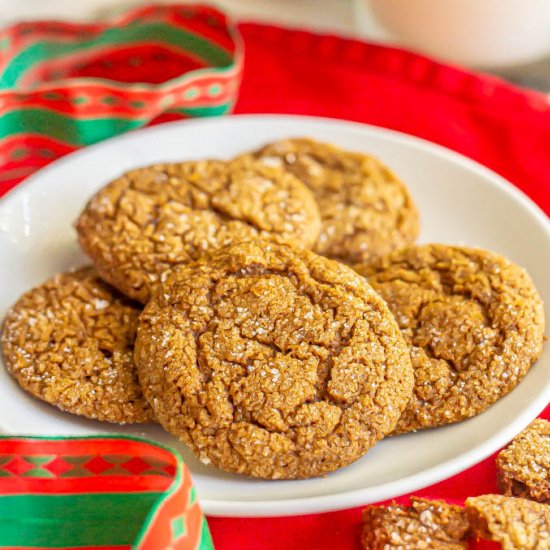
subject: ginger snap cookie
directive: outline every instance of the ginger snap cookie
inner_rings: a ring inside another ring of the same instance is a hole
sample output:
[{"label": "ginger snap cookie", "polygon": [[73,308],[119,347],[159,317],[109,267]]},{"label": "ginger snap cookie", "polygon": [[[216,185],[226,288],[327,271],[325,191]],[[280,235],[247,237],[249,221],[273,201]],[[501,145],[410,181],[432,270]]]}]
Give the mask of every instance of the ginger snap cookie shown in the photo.
[{"label": "ginger snap cookie", "polygon": [[550,505],[550,422],[543,419],[536,419],[505,448],[498,455],[496,463],[499,489],[506,495],[527,498]]},{"label": "ginger snap cookie", "polygon": [[154,292],[141,317],[134,353],[143,390],[162,426],[187,444],[200,460],[225,470],[262,478],[285,479],[316,477],[354,462],[385,435],[393,430],[412,393],[413,378],[408,349],[389,310],[378,294],[353,269],[309,252],[259,241],[230,246],[192,264],[179,266]]},{"label": "ginger snap cookie", "polygon": [[319,254],[350,263],[366,261],[413,242],[419,234],[419,215],[408,190],[395,174],[377,159],[365,154],[343,150],[332,145],[303,138],[295,138],[269,144],[251,155],[269,165],[282,166],[303,181],[312,191],[318,203],[322,222],[321,232],[313,250]]},{"label": "ginger snap cookie", "polygon": [[473,532],[476,538],[500,543],[502,550],[550,550],[550,506],[522,498],[517,498],[491,494],[477,497],[471,497],[466,500],[466,507],[467,516]]},{"label": "ginger snap cookie", "polygon": [[319,234],[320,222],[318,208],[310,191],[296,178],[280,169],[268,167],[249,160],[226,162],[210,160],[156,165],[131,171],[102,188],[88,203],[76,223],[80,245],[93,261],[100,275],[126,295],[145,303],[150,295],[150,289],[176,264],[195,260],[208,250],[233,243],[258,238],[305,248],[311,247]]},{"label": "ginger snap cookie", "polygon": [[368,550],[460,550],[467,549],[470,536],[470,526],[464,509],[439,500],[433,501],[415,497],[411,497],[409,506],[401,505],[394,502],[389,506],[370,506],[363,511],[362,536],[363,549]]},{"label": "ginger snap cookie", "polygon": [[414,395],[397,426],[397,432],[433,427],[460,421],[482,412],[516,386],[539,356],[543,346],[544,316],[541,299],[530,278],[524,270],[500,255],[479,249],[442,245],[410,246],[371,263],[356,266],[356,270],[367,278],[388,304],[396,319],[409,346],[415,375]]},{"label": "ginger snap cookie", "polygon": [[133,360],[134,339],[140,309],[102,281],[93,268],[85,268],[72,272],[60,274],[23,295],[8,313],[3,323],[2,348],[7,369],[23,389],[32,395],[65,411],[95,419],[119,423],[135,423],[151,421],[153,417],[151,409],[143,398]]}]

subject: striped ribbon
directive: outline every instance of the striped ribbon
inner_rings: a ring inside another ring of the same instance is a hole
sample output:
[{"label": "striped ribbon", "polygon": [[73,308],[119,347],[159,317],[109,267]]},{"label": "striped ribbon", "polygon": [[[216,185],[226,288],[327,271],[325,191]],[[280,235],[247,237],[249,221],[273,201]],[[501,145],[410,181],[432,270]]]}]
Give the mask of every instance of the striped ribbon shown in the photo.
[{"label": "striped ribbon", "polygon": [[223,13],[213,8],[200,5],[183,4],[166,6],[146,6],[126,12],[105,23],[77,24],[47,21],[17,24],[0,31],[0,193],[47,163],[78,148],[145,125],[165,114],[180,118],[224,114],[232,108],[237,96],[242,69],[242,46],[236,28]]}]

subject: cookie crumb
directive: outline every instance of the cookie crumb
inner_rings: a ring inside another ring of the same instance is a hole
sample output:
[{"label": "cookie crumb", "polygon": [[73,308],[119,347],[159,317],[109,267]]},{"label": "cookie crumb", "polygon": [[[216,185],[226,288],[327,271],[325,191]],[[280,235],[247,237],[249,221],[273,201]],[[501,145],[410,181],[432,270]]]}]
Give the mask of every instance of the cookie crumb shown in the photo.
[{"label": "cookie crumb", "polygon": [[470,528],[463,508],[437,500],[432,501],[415,497],[411,497],[409,506],[401,505],[394,502],[389,507],[379,506],[370,506],[363,511],[362,535],[362,542],[364,550],[462,550],[468,547],[467,541],[470,535]]},{"label": "cookie crumb", "polygon": [[496,461],[498,482],[499,488],[505,495],[525,498],[550,505],[550,422],[543,419],[538,419],[533,422],[522,432],[504,449],[499,454]]},{"label": "cookie crumb", "polygon": [[550,506],[522,498],[509,497],[501,495],[484,495],[477,497],[471,497],[466,500],[466,511],[474,536],[479,539],[493,541],[501,544],[503,550],[550,550]]}]

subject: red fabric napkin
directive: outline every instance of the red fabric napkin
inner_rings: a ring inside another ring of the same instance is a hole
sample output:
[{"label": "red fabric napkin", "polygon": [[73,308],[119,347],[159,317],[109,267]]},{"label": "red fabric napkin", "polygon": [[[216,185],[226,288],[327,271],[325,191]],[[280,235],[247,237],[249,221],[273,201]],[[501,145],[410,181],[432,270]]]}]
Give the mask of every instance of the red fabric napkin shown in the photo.
[{"label": "red fabric napkin", "polygon": [[[473,158],[504,176],[530,196],[546,213],[550,213],[550,99],[542,94],[516,88],[498,79],[450,67],[406,51],[333,37],[245,23],[241,28],[245,45],[245,72],[236,113],[290,113],[341,118],[378,125],[415,135],[441,144]],[[305,516],[278,518],[209,518],[209,523],[217,550],[281,550],[306,549],[310,550],[359,549],[361,507],[350,510]],[[494,456],[476,466],[445,481],[414,493],[423,496],[462,502],[466,497],[496,491]],[[478,543],[477,548],[497,548],[489,543]],[[543,415],[550,420],[550,406]]]}]

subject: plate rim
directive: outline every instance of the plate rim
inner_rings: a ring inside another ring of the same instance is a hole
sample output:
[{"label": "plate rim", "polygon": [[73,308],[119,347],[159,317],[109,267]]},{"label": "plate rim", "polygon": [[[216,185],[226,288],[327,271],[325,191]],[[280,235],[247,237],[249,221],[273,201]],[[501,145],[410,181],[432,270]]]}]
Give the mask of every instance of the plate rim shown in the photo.
[{"label": "plate rim", "polygon": [[[242,517],[269,517],[311,514],[351,508],[370,502],[380,501],[417,490],[451,477],[480,462],[507,443],[528,425],[530,421],[542,412],[550,399],[550,381],[535,398],[512,422],[477,446],[437,465],[414,474],[380,485],[343,492],[308,497],[286,498],[279,500],[228,500],[198,497],[203,509],[208,516]],[[406,147],[419,149],[431,155],[461,166],[468,171],[477,173],[486,184],[496,188],[528,211],[529,215],[536,218],[550,243],[550,220],[539,206],[521,190],[502,176],[478,162],[462,154],[434,142],[398,131],[359,122],[316,116],[273,114],[240,114],[220,117],[175,121],[131,131],[83,148],[62,157],[40,169],[10,190],[0,200],[0,217],[4,210],[47,172],[56,170],[64,163],[77,161],[80,155],[87,155],[103,148],[116,148],[117,144],[146,135],[161,134],[167,130],[182,127],[228,124],[252,121],[258,123],[278,122],[299,124],[300,121],[321,126],[332,125],[396,142]],[[9,430],[0,425],[0,433],[11,434]]]}]

